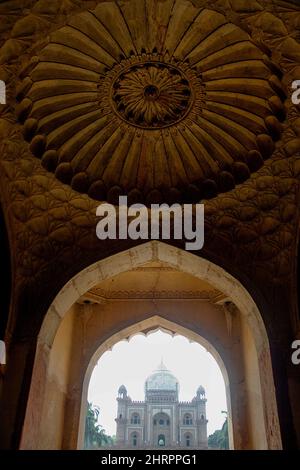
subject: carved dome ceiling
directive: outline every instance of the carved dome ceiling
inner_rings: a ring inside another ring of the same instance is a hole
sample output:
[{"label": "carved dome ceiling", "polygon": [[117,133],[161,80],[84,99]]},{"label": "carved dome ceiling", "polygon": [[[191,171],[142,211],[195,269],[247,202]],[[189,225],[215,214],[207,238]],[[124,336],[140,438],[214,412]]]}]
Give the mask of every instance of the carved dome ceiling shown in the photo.
[{"label": "carved dome ceiling", "polygon": [[300,129],[299,107],[293,104],[291,98],[292,82],[300,77],[300,5],[282,0],[52,0],[20,0],[0,3],[0,77],[6,82],[7,104],[0,109],[0,196],[5,218],[9,222],[10,240],[19,282],[31,285],[36,278],[51,297],[50,286],[46,279],[58,284],[96,260],[128,248],[136,241],[99,242],[95,233],[97,200],[115,202],[120,192],[129,194],[131,201],[198,201],[206,197],[205,206],[205,245],[201,255],[222,266],[235,275],[248,276],[271,296],[270,283],[287,284],[292,274],[291,264],[295,258],[299,220]]},{"label": "carved dome ceiling", "polygon": [[194,7],[190,1],[141,2],[104,2],[94,9],[71,16],[66,24],[49,35],[49,42],[32,59],[28,68],[22,71],[18,94],[17,114],[24,127],[24,133],[33,154],[40,158],[44,167],[55,174],[58,179],[95,199],[116,203],[120,194],[128,194],[130,202],[196,202],[203,198],[210,198],[232,189],[249,178],[252,172],[257,171],[272,154],[281,133],[281,122],[285,119],[283,100],[285,96],[281,82],[281,72],[266,54],[266,50],[254,43],[247,32],[227,20],[220,12]]}]

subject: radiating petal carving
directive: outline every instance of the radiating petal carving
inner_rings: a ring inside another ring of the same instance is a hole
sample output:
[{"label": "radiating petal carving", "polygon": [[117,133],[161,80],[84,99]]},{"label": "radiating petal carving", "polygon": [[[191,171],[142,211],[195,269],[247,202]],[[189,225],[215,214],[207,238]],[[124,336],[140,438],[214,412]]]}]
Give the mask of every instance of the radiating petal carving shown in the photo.
[{"label": "radiating petal carving", "polygon": [[53,171],[61,181],[96,199],[116,202],[117,194],[128,194],[131,200],[149,203],[161,201],[195,202],[233,189],[236,184],[241,184],[271,156],[281,132],[281,122],[285,117],[283,102],[285,95],[280,79],[280,72],[266,55],[252,41],[249,34],[230,22],[221,13],[197,7],[187,0],[156,2],[149,0],[133,0],[129,2],[107,2],[99,4],[94,10],[82,12],[70,18],[67,24],[51,34],[49,44],[41,50],[20,86],[18,116],[24,124],[25,137],[31,141],[31,149],[49,171]]}]

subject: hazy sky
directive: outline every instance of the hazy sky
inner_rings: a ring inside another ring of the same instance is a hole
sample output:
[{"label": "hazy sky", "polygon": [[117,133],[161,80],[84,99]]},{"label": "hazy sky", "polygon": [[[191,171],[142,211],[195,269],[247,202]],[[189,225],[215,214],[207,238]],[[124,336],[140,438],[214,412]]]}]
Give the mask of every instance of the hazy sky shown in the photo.
[{"label": "hazy sky", "polygon": [[203,385],[206,390],[207,406],[208,434],[221,427],[226,416],[220,412],[227,409],[226,402],[224,381],[220,369],[212,356],[199,343],[192,343],[184,337],[179,335],[174,337],[162,331],[155,331],[146,337],[140,334],[133,337],[129,342],[123,341],[116,344],[111,351],[105,352],[99,360],[92,374],[88,394],[88,400],[94,404],[100,407],[100,422],[108,434],[114,435],[116,431],[116,424],[114,420],[117,412],[117,404],[116,400],[118,389],[123,383],[126,387],[129,395],[133,400],[144,400],[144,383],[147,377],[160,363],[162,357],[166,367],[176,376],[180,384],[179,400],[188,401],[193,398],[199,385]]}]

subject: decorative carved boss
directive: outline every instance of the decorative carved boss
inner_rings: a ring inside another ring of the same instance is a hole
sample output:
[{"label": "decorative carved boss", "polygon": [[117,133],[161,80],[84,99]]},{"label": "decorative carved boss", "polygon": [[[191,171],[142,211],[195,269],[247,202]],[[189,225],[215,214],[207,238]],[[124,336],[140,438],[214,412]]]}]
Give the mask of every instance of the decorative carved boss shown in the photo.
[{"label": "decorative carved boss", "polygon": [[44,167],[55,174],[58,179],[95,199],[115,202],[120,194],[128,194],[130,202],[195,202],[229,190],[248,179],[251,173],[257,171],[272,154],[281,132],[281,121],[285,119],[283,101],[285,97],[281,82],[281,73],[264,51],[254,44],[247,32],[227,21],[223,15],[210,10],[196,8],[187,1],[177,0],[171,9],[172,2],[154,2],[153,11],[143,11],[150,3],[141,2],[102,2],[95,10],[83,12],[72,17],[67,24],[51,34],[48,43],[22,72],[18,96],[17,116],[24,125],[25,138],[30,141],[33,154],[40,158]]}]

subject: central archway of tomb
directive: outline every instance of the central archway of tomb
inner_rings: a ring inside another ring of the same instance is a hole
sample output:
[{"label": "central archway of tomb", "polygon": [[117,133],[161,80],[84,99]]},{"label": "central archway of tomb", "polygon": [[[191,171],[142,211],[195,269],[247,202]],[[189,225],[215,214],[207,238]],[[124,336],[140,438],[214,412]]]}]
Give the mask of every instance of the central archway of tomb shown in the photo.
[{"label": "central archway of tomb", "polygon": [[281,440],[268,337],[259,311],[253,299],[241,284],[224,270],[207,260],[157,241],[144,244],[100,261],[82,271],[67,283],[54,300],[46,315],[39,335],[29,397],[21,442],[21,449],[74,449],[83,447],[83,439],[88,385],[93,367],[103,353],[119,341],[138,333],[160,328],[180,334],[203,345],[215,358],[223,374],[226,389],[229,423],[230,444],[233,449],[281,449]]},{"label": "central archway of tomb", "polygon": [[[193,343],[198,343],[204,347],[213,357],[219,368],[223,377],[225,389],[229,420],[229,434],[230,448],[234,449],[233,440],[233,435],[230,391],[228,374],[224,363],[218,352],[207,340],[191,330],[158,315],[154,315],[127,328],[117,333],[100,345],[92,357],[85,375],[83,389],[82,397],[80,421],[78,437],[78,448],[83,448],[87,406],[88,389],[93,371],[99,360],[106,351],[112,350],[115,345],[125,340],[129,341],[134,337],[141,334],[146,337],[158,331],[169,334],[173,337],[178,335],[187,339]],[[157,439],[152,440],[153,435],[146,445],[157,447]],[[198,365],[197,363],[198,357],[193,357],[193,370],[197,369]]]}]

